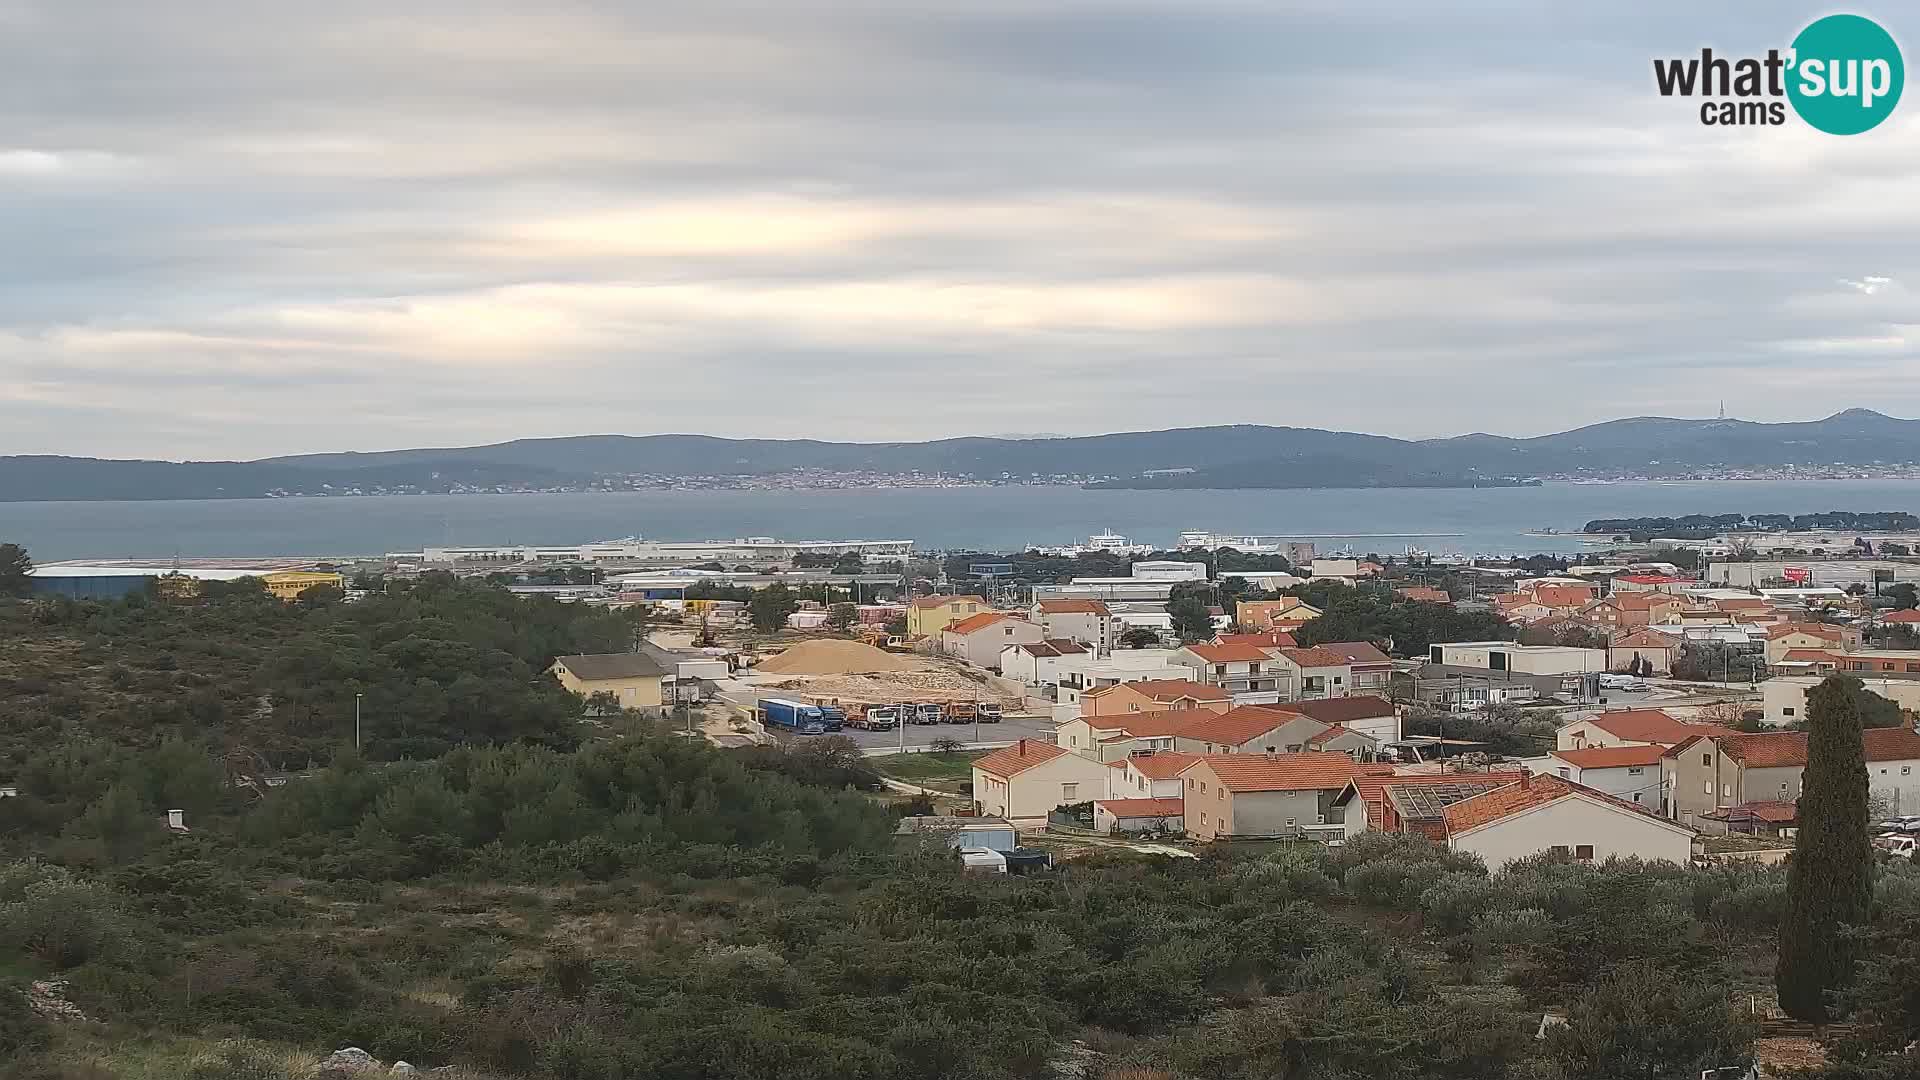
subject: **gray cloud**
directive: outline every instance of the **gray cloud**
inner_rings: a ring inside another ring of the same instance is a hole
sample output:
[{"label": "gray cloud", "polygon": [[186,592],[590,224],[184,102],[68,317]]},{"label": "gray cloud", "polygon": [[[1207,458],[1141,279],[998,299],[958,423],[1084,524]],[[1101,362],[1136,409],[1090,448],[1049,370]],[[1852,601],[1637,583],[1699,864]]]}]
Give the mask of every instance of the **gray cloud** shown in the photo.
[{"label": "gray cloud", "polygon": [[[1462,5],[1208,0],[647,2],[279,5],[0,2],[0,451],[207,457],[487,441],[524,435],[674,431],[885,439],[1013,430],[1088,432],[1246,420],[1430,436],[1474,429],[1525,435],[1640,412],[1798,419],[1856,404],[1920,415],[1909,372],[1920,331],[1917,107],[1864,137],[1837,139],[1798,127],[1714,130],[1652,90],[1652,57],[1782,46],[1817,11],[1790,4],[1569,6],[1489,0]],[[1868,11],[1901,36],[1912,20],[1897,9]]]}]

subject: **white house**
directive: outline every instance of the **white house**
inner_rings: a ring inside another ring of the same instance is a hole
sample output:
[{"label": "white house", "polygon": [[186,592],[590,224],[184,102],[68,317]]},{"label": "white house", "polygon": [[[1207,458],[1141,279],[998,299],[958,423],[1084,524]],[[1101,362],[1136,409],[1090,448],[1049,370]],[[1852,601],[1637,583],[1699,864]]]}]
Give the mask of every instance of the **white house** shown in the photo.
[{"label": "white house", "polygon": [[973,797],[983,813],[1008,818],[1041,818],[1059,805],[1089,801],[1105,796],[1109,767],[1098,761],[1044,742],[1022,739],[1011,746],[1003,747],[973,762]]},{"label": "white house", "polygon": [[982,612],[948,625],[940,632],[941,652],[981,668],[996,669],[1007,646],[1042,641],[1045,635],[1040,626],[1014,615],[997,612]]},{"label": "white house", "polygon": [[1499,871],[1513,861],[1544,852],[1559,852],[1582,862],[1599,862],[1614,857],[1633,857],[1686,865],[1691,857],[1694,832],[1599,791],[1551,775],[1527,776],[1517,782],[1446,806],[1444,815],[1448,847],[1480,856],[1490,871]]},{"label": "white house", "polygon": [[1722,727],[1684,723],[1659,709],[1624,709],[1593,714],[1561,726],[1556,731],[1556,749],[1571,750],[1598,747],[1642,746],[1650,745],[1673,746],[1695,736],[1705,734],[1731,734],[1730,730]]},{"label": "white house", "polygon": [[1435,664],[1537,675],[1561,675],[1606,672],[1608,661],[1607,650],[1553,646],[1528,646],[1502,641],[1433,644],[1430,650],[1430,661]]},{"label": "white house", "polygon": [[1180,797],[1185,789],[1180,773],[1196,759],[1195,755],[1170,751],[1134,754],[1109,764],[1107,799],[1126,799]]},{"label": "white house", "polygon": [[1032,606],[1032,620],[1041,626],[1048,640],[1067,639],[1077,641],[1089,647],[1097,655],[1105,655],[1113,650],[1121,626],[1104,601],[1084,599],[1040,600]]},{"label": "white house", "polygon": [[1662,759],[1668,748],[1656,744],[1611,746],[1572,750],[1554,750],[1544,757],[1530,760],[1527,767],[1534,772],[1551,774],[1650,809],[1660,807],[1662,799]]},{"label": "white house", "polygon": [[1282,700],[1295,701],[1345,697],[1352,692],[1354,673],[1353,665],[1344,652],[1325,646],[1276,649],[1275,664],[1288,675],[1293,695]]},{"label": "white house", "polygon": [[[1775,726],[1787,725],[1806,717],[1806,693],[1823,680],[1818,676],[1785,676],[1766,680],[1761,685],[1765,723]],[[1861,680],[1868,691],[1893,702],[1907,712],[1920,712],[1920,679],[1876,677],[1862,673],[1848,673]]]},{"label": "white house", "polygon": [[1030,686],[1054,685],[1059,681],[1061,662],[1068,658],[1088,655],[1089,650],[1077,641],[1062,639],[1051,639],[1036,642],[1007,645],[1002,650],[998,668],[1002,675]]},{"label": "white house", "polygon": [[1191,669],[1193,681],[1226,690],[1238,704],[1272,703],[1291,699],[1293,695],[1293,676],[1290,667],[1276,661],[1277,649],[1271,650],[1248,644],[1193,644],[1174,651],[1172,662]]}]

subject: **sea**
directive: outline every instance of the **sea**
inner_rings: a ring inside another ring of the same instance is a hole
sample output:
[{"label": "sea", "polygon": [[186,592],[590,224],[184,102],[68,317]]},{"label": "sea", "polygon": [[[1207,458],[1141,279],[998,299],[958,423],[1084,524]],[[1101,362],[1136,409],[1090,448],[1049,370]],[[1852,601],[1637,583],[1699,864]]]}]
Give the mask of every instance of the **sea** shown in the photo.
[{"label": "sea", "polygon": [[1489,555],[1575,552],[1584,546],[1574,532],[1592,518],[1723,513],[1920,510],[1920,479],[1559,483],[1525,488],[1123,491],[1044,486],[790,490],[669,490],[611,493],[326,497],[237,500],[0,503],[0,541],[24,544],[37,561],[244,557],[343,558],[451,546],[517,543],[562,545],[633,536],[686,541],[762,536],[786,539],[911,539],[922,548],[996,550],[1075,544],[1108,529],[1141,544],[1171,547],[1182,529],[1311,539],[1323,551]]}]

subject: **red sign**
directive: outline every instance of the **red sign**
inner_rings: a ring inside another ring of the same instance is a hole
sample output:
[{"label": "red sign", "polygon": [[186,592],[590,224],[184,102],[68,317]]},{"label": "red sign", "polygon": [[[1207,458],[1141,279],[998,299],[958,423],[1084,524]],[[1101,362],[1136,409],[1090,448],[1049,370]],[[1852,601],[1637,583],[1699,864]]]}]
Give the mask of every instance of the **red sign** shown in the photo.
[{"label": "red sign", "polygon": [[1811,570],[1805,567],[1790,567],[1783,567],[1783,577],[1790,582],[1798,584],[1804,584],[1811,580]]}]

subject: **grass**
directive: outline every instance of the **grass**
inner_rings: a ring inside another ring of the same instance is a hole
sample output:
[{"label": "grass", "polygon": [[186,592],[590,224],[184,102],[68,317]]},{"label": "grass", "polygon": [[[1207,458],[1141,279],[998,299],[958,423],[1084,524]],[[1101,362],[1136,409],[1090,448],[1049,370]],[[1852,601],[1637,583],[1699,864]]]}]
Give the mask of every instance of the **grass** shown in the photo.
[{"label": "grass", "polygon": [[986,751],[961,751],[949,753],[921,753],[895,754],[871,758],[870,763],[884,775],[903,782],[931,788],[949,789],[961,782],[971,780],[973,762],[984,755]]}]

